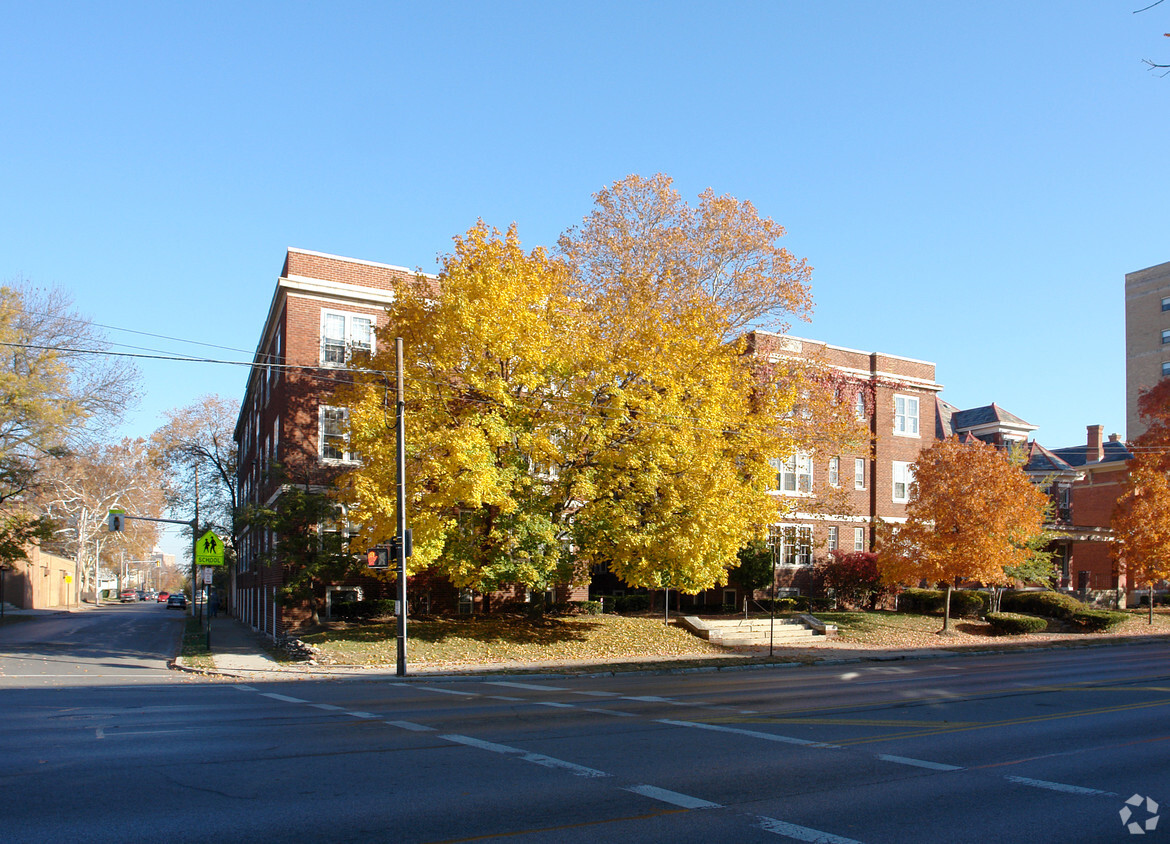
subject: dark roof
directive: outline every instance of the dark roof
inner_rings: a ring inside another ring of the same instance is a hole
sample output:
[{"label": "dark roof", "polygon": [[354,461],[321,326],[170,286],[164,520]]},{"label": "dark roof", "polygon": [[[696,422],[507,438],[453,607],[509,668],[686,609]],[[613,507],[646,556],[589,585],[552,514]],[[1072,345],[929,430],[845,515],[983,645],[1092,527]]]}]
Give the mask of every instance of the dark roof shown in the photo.
[{"label": "dark roof", "polygon": [[969,429],[989,424],[998,423],[1031,428],[1035,427],[993,403],[989,405],[955,412],[952,416],[952,425],[955,430]]},{"label": "dark roof", "polygon": [[936,439],[948,439],[954,435],[954,428],[952,422],[953,415],[959,410],[956,407],[936,396]]},{"label": "dark roof", "polygon": [[[1071,466],[1076,467],[1083,466],[1088,464],[1086,444],[1064,448],[1054,449],[1053,453],[1061,458]],[[1101,462],[1105,463],[1132,459],[1133,455],[1122,441],[1106,441],[1103,445],[1104,456]]]},{"label": "dark roof", "polygon": [[1063,458],[1038,443],[1034,441],[1028,444],[1028,460],[1024,467],[1025,471],[1029,473],[1044,474],[1068,472],[1072,470],[1073,466]]}]

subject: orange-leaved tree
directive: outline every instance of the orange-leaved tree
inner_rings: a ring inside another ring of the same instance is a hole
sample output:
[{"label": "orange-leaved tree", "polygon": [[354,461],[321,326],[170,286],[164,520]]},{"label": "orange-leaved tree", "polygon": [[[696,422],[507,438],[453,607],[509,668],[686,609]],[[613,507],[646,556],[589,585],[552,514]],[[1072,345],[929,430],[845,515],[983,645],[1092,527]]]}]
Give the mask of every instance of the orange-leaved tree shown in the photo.
[{"label": "orange-leaved tree", "polygon": [[1138,411],[1148,428],[1129,446],[1136,454],[1116,505],[1112,519],[1115,542],[1111,549],[1115,559],[1124,565],[1130,583],[1146,586],[1149,598],[1149,620],[1152,625],[1153,591],[1156,584],[1170,578],[1170,380],[1163,380],[1156,386],[1142,392],[1138,400]]},{"label": "orange-leaved tree", "polygon": [[964,443],[956,439],[941,440],[922,453],[912,467],[914,481],[907,504],[905,525],[880,524],[878,534],[879,563],[886,581],[892,584],[923,581],[947,583],[943,632],[949,632],[949,602],[955,579],[967,579],[989,584],[1003,584],[1011,578],[1004,570],[1023,567],[1034,556],[1034,538],[1042,532],[1047,499],[1009,454],[981,441]]}]

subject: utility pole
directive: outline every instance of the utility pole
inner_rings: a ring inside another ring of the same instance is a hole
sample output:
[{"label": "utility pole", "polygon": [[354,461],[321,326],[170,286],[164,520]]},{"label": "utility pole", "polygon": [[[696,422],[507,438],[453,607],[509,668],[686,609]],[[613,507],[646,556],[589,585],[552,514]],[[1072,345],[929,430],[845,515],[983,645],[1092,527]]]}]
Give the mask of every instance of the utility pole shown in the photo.
[{"label": "utility pole", "polygon": [[406,532],[405,479],[405,440],[403,368],[403,338],[397,337],[395,341],[397,390],[396,407],[396,477],[397,483],[396,510],[398,602],[399,608],[397,620],[397,676],[406,676],[407,650]]}]

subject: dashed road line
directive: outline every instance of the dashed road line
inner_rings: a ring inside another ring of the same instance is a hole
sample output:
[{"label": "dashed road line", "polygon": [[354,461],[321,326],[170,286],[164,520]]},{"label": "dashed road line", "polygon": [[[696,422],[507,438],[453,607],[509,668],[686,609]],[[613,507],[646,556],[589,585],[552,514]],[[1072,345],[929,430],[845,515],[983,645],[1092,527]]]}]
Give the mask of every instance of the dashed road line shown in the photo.
[{"label": "dashed road line", "polygon": [[768,832],[784,836],[799,841],[817,844],[862,844],[856,840],[801,826],[765,816],[758,816],[757,820],[761,829]]},{"label": "dashed road line", "polygon": [[343,714],[362,719],[372,719],[380,717],[373,713],[361,711],[350,711],[346,710]]},{"label": "dashed road line", "polygon": [[410,731],[419,732],[434,732],[435,728],[413,722],[398,720],[386,720],[385,724]]},{"label": "dashed road line", "polygon": [[343,707],[322,703],[308,704],[312,707],[327,711],[339,711],[337,712],[345,711]]},{"label": "dashed road line", "polygon": [[668,725],[735,734],[776,742],[819,748],[838,748],[839,745],[764,732],[728,727],[700,722],[682,721],[667,719],[656,719],[656,723],[660,723]]},{"label": "dashed road line", "polygon": [[506,681],[485,681],[486,685],[500,686],[543,691],[568,691],[566,688],[530,683]]},{"label": "dashed road line", "polygon": [[438,693],[466,697],[476,697],[481,696],[477,693],[467,692],[457,690],[440,688],[429,686],[420,686],[422,685],[414,687],[418,689]]},{"label": "dashed road line", "polygon": [[884,761],[927,769],[941,771],[957,771],[964,770],[964,767],[905,757],[883,754],[878,754],[877,758]]},{"label": "dashed road line", "polygon": [[280,701],[292,703],[308,703],[309,701],[302,699],[270,692],[263,693],[262,691],[261,696]]},{"label": "dashed road line", "polygon": [[1117,796],[1116,793],[1084,787],[1035,779],[1015,776],[1006,776],[1008,781],[1023,785],[1054,791],[1073,794],[1107,796]]},{"label": "dashed road line", "polygon": [[596,778],[601,777],[610,777],[608,773],[542,754],[535,753],[512,747],[456,734],[443,734],[438,737],[451,742],[493,752],[508,755],[514,755],[524,760],[547,767],[564,770],[577,776]]},{"label": "dashed road line", "polygon": [[655,800],[686,809],[723,808],[720,804],[650,785],[638,785],[623,789]]}]

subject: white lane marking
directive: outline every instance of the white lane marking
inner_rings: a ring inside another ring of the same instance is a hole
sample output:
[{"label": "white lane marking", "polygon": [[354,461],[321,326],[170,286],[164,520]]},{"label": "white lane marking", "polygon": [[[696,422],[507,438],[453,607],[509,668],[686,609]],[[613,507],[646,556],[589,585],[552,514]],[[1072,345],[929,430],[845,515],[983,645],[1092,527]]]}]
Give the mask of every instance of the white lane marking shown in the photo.
[{"label": "white lane marking", "polygon": [[388,720],[384,722],[388,725],[411,731],[422,732],[435,731],[435,728],[407,721],[392,721]]},{"label": "white lane marking", "polygon": [[534,705],[551,707],[556,708],[575,708],[575,706],[571,704],[556,702],[541,701],[533,703]]},{"label": "white lane marking", "polygon": [[650,785],[639,785],[623,789],[655,800],[688,809],[723,808],[720,804]]},{"label": "white lane marking", "polygon": [[344,711],[344,707],[336,706],[331,704],[319,703],[309,705],[316,708],[328,711]]},{"label": "white lane marking", "polygon": [[621,699],[625,700],[641,702],[647,702],[668,703],[677,705],[681,705],[681,702],[657,696],[622,696]]},{"label": "white lane marking", "polygon": [[357,718],[368,719],[380,717],[373,713],[361,711],[345,711],[344,714]]},{"label": "white lane marking", "polygon": [[489,681],[484,684],[489,685],[544,691],[568,691],[565,688],[552,686],[529,683],[502,681]]},{"label": "white lane marking", "polygon": [[276,693],[261,693],[261,696],[280,701],[294,703],[307,703],[309,701]]},{"label": "white lane marking", "polygon": [[422,690],[452,695],[469,697],[480,696],[476,693],[466,692],[462,691],[446,689],[434,687],[420,686],[422,685],[414,687]]},{"label": "white lane marking", "polygon": [[232,687],[242,691],[257,691],[257,688],[247,685],[237,684]]},{"label": "white lane marking", "polygon": [[489,695],[485,698],[492,700],[495,700],[511,702],[522,702],[526,700],[525,698],[497,695]]},{"label": "white lane marking", "polygon": [[591,777],[607,777],[611,774],[541,754],[528,752],[521,749],[480,740],[465,736],[453,734],[445,734],[438,737],[452,742],[507,755],[517,755],[524,760],[547,767],[561,769],[578,776]]},{"label": "white lane marking", "polygon": [[1006,776],[1007,780],[1016,783],[1044,789],[1067,793],[1089,795],[1116,796],[1115,793],[1096,789],[1016,776]]},{"label": "white lane marking", "polygon": [[892,755],[880,754],[876,757],[885,761],[928,769],[942,771],[955,771],[964,770],[964,767]]},{"label": "white lane marking", "polygon": [[95,731],[95,738],[99,740],[104,739],[104,728],[98,727]]},{"label": "white lane marking", "polygon": [[794,744],[820,748],[840,748],[838,745],[763,732],[715,725],[698,722],[691,722],[666,719],[657,719],[657,723],[729,733],[783,743]]},{"label": "white lane marking", "polygon": [[862,844],[856,840],[831,834],[764,816],[758,816],[757,820],[761,823],[759,827],[765,831],[784,836],[795,840],[817,844]]},{"label": "white lane marking", "polygon": [[636,717],[636,714],[617,710],[611,710],[600,708],[580,707],[581,711],[610,715],[621,717]]},{"label": "white lane marking", "polygon": [[574,694],[597,697],[619,697],[619,694],[615,692],[601,691],[573,691],[572,693]]}]

